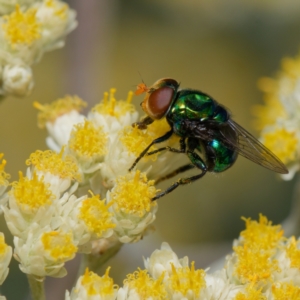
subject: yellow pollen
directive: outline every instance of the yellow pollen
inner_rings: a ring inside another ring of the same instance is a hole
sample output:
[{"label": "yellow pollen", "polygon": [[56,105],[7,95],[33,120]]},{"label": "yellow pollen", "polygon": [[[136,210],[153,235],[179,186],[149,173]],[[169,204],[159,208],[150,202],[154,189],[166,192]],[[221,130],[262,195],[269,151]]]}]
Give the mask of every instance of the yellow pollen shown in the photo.
[{"label": "yellow pollen", "polygon": [[29,46],[35,41],[41,37],[40,30],[40,26],[36,19],[36,9],[30,9],[26,11],[28,12],[22,13],[19,6],[20,5],[16,5],[16,10],[9,15],[3,17],[4,22],[2,25],[5,35],[5,37],[10,43],[13,48],[18,44],[25,44]]},{"label": "yellow pollen", "polygon": [[143,217],[146,213],[150,211],[152,207],[157,206],[156,201],[150,201],[156,194],[158,190],[154,187],[154,180],[150,180],[148,181],[146,176],[143,172],[142,175],[138,169],[132,177],[132,172],[124,176],[119,176],[116,181],[116,184],[114,188],[111,193],[111,197],[114,202],[114,205],[117,211],[121,211],[130,214],[134,214]]},{"label": "yellow pollen", "polygon": [[128,94],[126,101],[122,100],[117,101],[114,95],[116,91],[116,89],[112,88],[111,90],[110,88],[110,93],[105,92],[103,100],[91,110],[95,112],[104,115],[108,115],[113,116],[117,118],[119,118],[128,113],[134,113],[136,110],[134,106],[131,102],[133,94],[131,90]]},{"label": "yellow pollen", "polygon": [[295,236],[291,237],[290,243],[287,245],[286,250],[286,254],[287,256],[290,260],[290,265],[293,269],[294,268],[300,269],[300,249],[298,249],[299,245],[299,241],[296,241]]},{"label": "yellow pollen", "polygon": [[72,130],[69,142],[69,148],[75,152],[79,157],[84,158],[95,158],[103,155],[107,153],[107,134],[104,132],[102,127],[95,127],[91,121],[85,120],[86,122],[75,125],[73,130]]},{"label": "yellow pollen", "polygon": [[274,153],[278,158],[282,160],[283,163],[287,163],[291,161],[295,160],[298,146],[298,139],[295,132],[286,130],[287,129],[281,128],[277,128],[275,131],[271,132],[266,132],[262,134],[263,141],[264,145]]},{"label": "yellow pollen", "polygon": [[156,120],[152,123],[147,126],[148,135],[149,134],[153,136],[153,139],[160,137],[167,133],[171,128],[167,121],[166,122],[166,118],[163,118],[159,120]]},{"label": "yellow pollen", "polygon": [[90,296],[96,295],[103,297],[108,296],[112,296],[118,288],[118,285],[114,284],[113,279],[109,277],[109,272],[110,268],[109,266],[106,270],[105,274],[101,277],[91,271],[89,271],[87,267],[85,273],[82,277],[81,282],[82,285],[85,289],[89,297]]},{"label": "yellow pollen", "polygon": [[[1,159],[3,158],[4,154],[2,153],[0,153],[0,186],[3,185],[8,185],[8,180],[10,177],[11,176],[4,171],[6,165],[6,161],[5,159]],[[2,160],[2,163],[1,161]]]},{"label": "yellow pollen", "polygon": [[[120,139],[122,143],[127,149],[130,152],[135,156],[137,156],[154,140],[153,136],[149,134],[147,130],[140,130],[136,125],[135,127],[129,126],[125,126],[123,130],[120,133]],[[143,159],[151,158],[154,162],[157,158],[157,154],[155,154],[148,157],[146,155]],[[152,146],[148,151],[152,151],[156,149],[156,147]]]},{"label": "yellow pollen", "polygon": [[242,246],[232,247],[237,256],[238,260],[235,266],[235,273],[239,276],[241,283],[255,283],[261,281],[265,282],[268,281],[272,281],[272,273],[276,271],[279,272],[280,270],[277,260],[272,259],[273,252],[269,250],[270,251],[265,251],[259,247],[247,247],[247,245]]},{"label": "yellow pollen", "polygon": [[46,123],[49,122],[54,123],[57,118],[74,110],[79,112],[80,111],[85,107],[87,106],[87,103],[83,101],[83,100],[76,96],[73,96],[67,95],[63,98],[57,99],[58,100],[54,101],[50,104],[45,104],[43,105],[38,102],[33,102],[33,106],[40,111],[38,115],[38,125],[40,128],[44,128]]},{"label": "yellow pollen", "polygon": [[148,299],[163,300],[168,299],[166,291],[164,286],[162,282],[164,277],[164,273],[156,280],[150,277],[146,270],[141,270],[139,267],[138,270],[131,274],[128,274],[126,279],[124,281],[124,285],[128,285],[130,289],[134,289],[136,292],[140,297],[140,299]]},{"label": "yellow pollen", "polygon": [[246,287],[246,293],[240,292],[237,294],[233,300],[267,300],[267,298],[264,294],[263,296],[261,289],[256,290],[252,284],[251,284]]},{"label": "yellow pollen", "polygon": [[26,162],[27,165],[33,165],[38,171],[48,172],[61,178],[65,178],[74,179],[80,182],[80,176],[78,168],[73,158],[69,155],[63,156],[64,150],[64,146],[59,154],[58,154],[53,151],[49,150],[44,151],[38,150],[30,155],[30,158]]},{"label": "yellow pollen", "polygon": [[0,236],[0,262],[1,260],[1,256],[5,255],[7,253],[7,249],[8,247],[6,243],[5,244],[5,239],[3,233],[1,233]]},{"label": "yellow pollen", "polygon": [[52,231],[50,232],[46,232],[42,235],[41,240],[43,244],[45,251],[47,251],[54,261],[58,262],[63,262],[73,258],[78,248],[74,245],[72,235],[71,233],[67,233],[56,231]]},{"label": "yellow pollen", "polygon": [[170,287],[173,291],[178,292],[185,296],[188,292],[188,291],[192,291],[195,296],[198,297],[202,288],[206,287],[204,276],[205,278],[205,271],[201,269],[195,270],[194,263],[192,261],[190,269],[189,267],[177,268],[177,270],[173,264],[172,265],[172,274],[169,279],[170,283]]},{"label": "yellow pollen", "polygon": [[274,298],[274,300],[299,300],[300,298],[300,289],[299,287],[292,284],[292,283],[283,282],[281,283],[277,283],[272,285],[272,294]]},{"label": "yellow pollen", "polygon": [[251,220],[250,218],[242,218],[246,224],[246,229],[239,234],[243,239],[243,243],[247,245],[247,247],[255,247],[260,248],[264,250],[268,250],[275,249],[278,244],[283,238],[283,231],[280,225],[275,226],[264,216],[261,213],[259,216],[259,222]]},{"label": "yellow pollen", "polygon": [[298,54],[295,58],[291,58],[289,57],[283,58],[281,63],[283,72],[280,74],[284,74],[288,77],[294,80],[296,80],[299,78],[300,72],[300,54]]},{"label": "yellow pollen", "polygon": [[90,231],[94,233],[100,238],[105,231],[116,226],[111,220],[112,214],[108,210],[110,205],[106,205],[105,200],[100,200],[99,195],[93,195],[91,191],[92,197],[87,199],[83,201],[80,209],[79,218],[83,220]]},{"label": "yellow pollen", "polygon": [[39,208],[43,206],[50,205],[55,198],[55,196],[49,188],[49,184],[43,183],[43,176],[40,180],[34,172],[32,179],[27,179],[29,178],[23,176],[22,172],[19,172],[19,176],[20,178],[18,182],[12,182],[12,189],[9,193],[15,197],[16,201],[20,207],[24,212],[35,213]]},{"label": "yellow pollen", "polygon": [[63,4],[60,2],[52,0],[46,0],[45,3],[46,6],[53,9],[54,10],[54,14],[63,20],[66,20],[67,18],[68,6],[67,4]]}]

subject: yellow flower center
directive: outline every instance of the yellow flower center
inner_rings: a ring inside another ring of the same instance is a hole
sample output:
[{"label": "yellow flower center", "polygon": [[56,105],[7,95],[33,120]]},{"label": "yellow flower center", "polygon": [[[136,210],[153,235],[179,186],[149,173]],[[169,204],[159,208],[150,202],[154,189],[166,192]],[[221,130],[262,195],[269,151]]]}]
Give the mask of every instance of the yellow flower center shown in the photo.
[{"label": "yellow flower center", "polygon": [[263,295],[261,289],[256,290],[252,284],[249,284],[246,289],[246,293],[239,292],[235,297],[234,300],[267,300],[267,297]]},{"label": "yellow flower center", "polygon": [[43,182],[43,178],[39,179],[35,173],[33,174],[33,178],[29,179],[23,176],[22,172],[19,172],[19,176],[20,178],[18,182],[13,182],[12,185],[13,189],[9,192],[14,195],[16,201],[20,207],[24,212],[35,213],[39,208],[43,206],[50,205],[55,198],[55,196],[49,188],[49,185]]},{"label": "yellow flower center", "polygon": [[300,249],[298,249],[299,241],[296,241],[295,237],[293,236],[290,241],[290,242],[286,248],[286,254],[287,256],[290,260],[290,265],[292,268],[296,268],[300,269]]},{"label": "yellow flower center", "polygon": [[126,114],[127,113],[132,113],[136,111],[136,110],[133,104],[131,103],[133,95],[133,93],[131,90],[128,94],[126,101],[122,100],[117,101],[114,95],[116,91],[116,89],[112,88],[111,90],[110,88],[110,93],[105,92],[104,95],[104,99],[97,105],[91,110],[93,111],[103,115],[109,115],[118,118]]},{"label": "yellow flower center", "polygon": [[110,228],[114,228],[116,225],[112,223],[111,218],[112,214],[108,211],[109,205],[105,205],[105,199],[101,201],[99,195],[93,195],[92,193],[92,197],[87,199],[83,201],[80,209],[79,218],[83,220],[91,232],[95,233],[99,238],[100,238],[105,231]]},{"label": "yellow flower center", "polygon": [[45,172],[48,172],[61,178],[66,178],[80,180],[80,176],[77,165],[72,157],[68,155],[63,158],[64,146],[59,154],[58,154],[50,150],[42,151],[38,150],[30,155],[30,158],[26,162],[27,165],[34,165],[37,170]]},{"label": "yellow flower center", "polygon": [[1,260],[1,256],[5,255],[7,253],[7,249],[8,247],[6,243],[5,244],[5,239],[3,234],[0,234],[0,262]]},{"label": "yellow flower center", "polygon": [[271,277],[273,272],[280,271],[277,260],[273,260],[272,257],[273,252],[269,251],[264,251],[258,247],[256,248],[245,245],[234,247],[233,249],[237,256],[238,260],[235,266],[235,272],[239,277],[242,283],[254,282],[263,281],[271,281],[272,279]]},{"label": "yellow flower center", "polygon": [[102,297],[105,298],[106,296],[110,296],[114,294],[117,288],[118,290],[118,285],[114,284],[113,279],[109,277],[109,272],[110,268],[109,266],[106,270],[105,275],[101,277],[94,273],[86,269],[85,274],[82,276],[81,281],[82,286],[84,287],[88,295],[91,296],[97,295]]},{"label": "yellow flower center", "polygon": [[4,154],[2,153],[0,153],[0,160],[1,164],[0,162],[0,185],[8,185],[8,181],[7,181],[10,177],[11,176],[4,171],[6,165],[6,161],[4,158],[1,163],[1,161],[2,157],[3,159]]},{"label": "yellow flower center", "polygon": [[266,147],[270,149],[276,156],[281,159],[283,163],[287,163],[294,160],[296,157],[296,153],[298,145],[298,139],[295,132],[291,131],[287,131],[286,129],[282,128],[278,128],[275,131],[271,132],[267,132],[262,135],[263,140]]},{"label": "yellow flower center", "polygon": [[19,5],[16,5],[16,10],[9,15],[3,17],[4,22],[2,25],[6,38],[14,48],[18,44],[26,44],[29,46],[35,41],[41,37],[40,30],[40,26],[36,19],[36,9],[30,9],[24,13],[21,12]]},{"label": "yellow flower center", "polygon": [[273,284],[272,288],[272,292],[274,299],[275,300],[299,300],[300,298],[300,288],[297,286],[292,285],[294,284],[283,282],[285,283],[279,283]]},{"label": "yellow flower center", "polygon": [[70,137],[69,144],[69,148],[75,152],[78,157],[85,158],[92,158],[94,159],[104,155],[107,151],[106,142],[107,144],[107,134],[104,132],[102,127],[95,127],[91,121],[85,120],[86,122],[75,125]]},{"label": "yellow flower center", "polygon": [[73,258],[78,248],[74,245],[72,235],[71,233],[67,233],[56,231],[52,231],[50,232],[46,232],[42,235],[41,240],[43,244],[45,250],[49,253],[53,260],[63,262],[65,261]]},{"label": "yellow flower center", "polygon": [[115,207],[117,211],[122,211],[128,214],[135,214],[142,218],[147,212],[149,212],[152,207],[157,205],[155,201],[150,201],[155,195],[158,190],[154,187],[154,180],[148,181],[145,173],[141,174],[139,170],[137,170],[133,177],[131,173],[125,176],[121,176],[117,178],[117,181],[115,186],[111,193],[111,197],[114,202]]},{"label": "yellow flower center", "polygon": [[[126,126],[120,133],[120,140],[125,147],[130,152],[135,156],[137,156],[154,140],[153,135],[149,134],[150,133],[146,130],[141,130],[136,126],[134,127],[130,126]],[[155,154],[148,157],[145,157],[142,159],[151,158],[154,162],[157,158],[157,154]],[[148,151],[152,151],[156,149],[156,148],[157,147],[153,146]]]},{"label": "yellow flower center", "polygon": [[46,123],[49,122],[55,122],[56,119],[61,116],[68,113],[73,110],[77,111],[81,111],[85,106],[86,108],[87,103],[83,101],[83,100],[76,96],[71,96],[67,95],[63,98],[58,99],[50,104],[45,104],[43,105],[38,102],[33,103],[34,107],[40,111],[38,115],[38,125],[40,128],[44,128]]},{"label": "yellow flower center", "polygon": [[162,282],[164,277],[164,273],[156,280],[150,277],[146,270],[144,270],[138,269],[138,270],[131,274],[127,274],[127,279],[124,280],[124,285],[128,285],[130,289],[134,289],[139,296],[140,296],[140,299],[151,299],[160,300],[167,299],[167,294],[164,286]]},{"label": "yellow flower center", "polygon": [[191,268],[187,267],[179,268],[176,269],[174,265],[172,263],[172,274],[169,279],[170,283],[170,286],[173,291],[181,293],[183,295],[187,295],[188,291],[192,291],[195,296],[198,297],[202,288],[206,287],[204,276],[205,278],[205,271],[201,269],[195,270],[194,263],[193,261],[191,264]]},{"label": "yellow flower center", "polygon": [[68,6],[67,4],[63,4],[60,2],[53,0],[46,0],[45,3],[46,7],[51,8],[54,10],[54,14],[63,20],[66,20],[67,18]]},{"label": "yellow flower center", "polygon": [[274,249],[277,245],[283,238],[283,231],[280,225],[272,226],[272,222],[270,221],[264,216],[261,213],[259,216],[259,222],[251,220],[250,218],[242,218],[246,224],[246,229],[240,233],[240,236],[244,238],[243,243],[250,247],[255,246],[253,247],[258,247],[264,250]]}]

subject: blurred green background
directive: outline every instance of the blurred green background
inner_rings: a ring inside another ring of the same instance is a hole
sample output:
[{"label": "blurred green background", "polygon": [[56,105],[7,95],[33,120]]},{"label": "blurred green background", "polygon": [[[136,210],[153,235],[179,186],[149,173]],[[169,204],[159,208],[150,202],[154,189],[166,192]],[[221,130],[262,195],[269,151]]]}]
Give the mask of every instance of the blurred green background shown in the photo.
[{"label": "blurred green background", "polygon": [[[117,98],[122,99],[141,82],[140,74],[148,86],[161,77],[171,77],[181,82],[181,87],[195,88],[206,92],[230,109],[235,120],[253,133],[251,107],[262,102],[262,95],[257,88],[257,80],[263,76],[271,76],[279,69],[281,57],[294,56],[299,50],[300,6],[298,0],[281,1],[197,0],[182,1],[178,0],[125,0],[91,0],[87,1],[75,0],[68,4],[78,12],[79,27],[67,38],[66,47],[45,55],[39,64],[34,66],[35,88],[31,96],[23,99],[9,97],[0,103],[0,151],[8,162],[6,170],[11,174],[13,181],[17,179],[19,170],[26,171],[25,161],[33,151],[47,149],[45,142],[46,132],[37,128],[36,110],[32,106],[33,101],[48,103],[67,94],[76,94],[88,102],[90,107],[102,99],[103,92],[112,87],[117,87]],[[118,255],[107,265],[112,265],[111,274],[119,285],[127,274],[134,271],[137,266],[143,267],[142,256],[148,257],[152,251],[160,247],[162,241],[167,241],[180,258],[185,255],[196,261],[196,267],[203,268],[230,250],[231,242],[245,226],[240,216],[256,218],[262,213],[275,223],[282,222],[290,212],[294,182],[283,182],[273,173],[240,157],[234,167],[220,175],[210,174],[194,184],[182,188],[159,200],[159,209],[155,223],[156,231],[137,244],[125,245]],[[26,277],[19,272],[17,264],[13,262],[9,276],[1,290],[8,299],[28,299]],[[72,283],[77,261],[69,263],[70,274],[67,278],[47,280],[48,299],[63,299],[64,289]],[[5,223],[1,219],[1,231],[6,232]],[[133,99],[137,105],[141,102],[142,96]],[[161,188],[167,187],[170,181],[162,184]],[[8,242],[12,245],[12,239],[6,234]]]}]

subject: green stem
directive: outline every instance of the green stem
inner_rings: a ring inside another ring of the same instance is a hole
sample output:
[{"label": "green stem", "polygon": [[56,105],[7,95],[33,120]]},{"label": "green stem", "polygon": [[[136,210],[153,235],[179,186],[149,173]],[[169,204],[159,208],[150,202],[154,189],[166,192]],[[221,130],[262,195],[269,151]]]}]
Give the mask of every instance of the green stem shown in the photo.
[{"label": "green stem", "polygon": [[28,274],[27,276],[29,283],[30,288],[32,297],[33,300],[44,300],[46,299],[45,296],[44,281],[37,281],[35,277],[31,275]]},{"label": "green stem", "polygon": [[118,252],[123,244],[121,243],[117,243],[117,244],[110,248],[105,252],[102,254],[97,255],[89,254],[83,254],[82,256],[80,265],[78,273],[78,278],[83,275],[86,269],[87,268],[95,273],[99,274],[100,271],[102,266],[111,258],[118,253]]}]

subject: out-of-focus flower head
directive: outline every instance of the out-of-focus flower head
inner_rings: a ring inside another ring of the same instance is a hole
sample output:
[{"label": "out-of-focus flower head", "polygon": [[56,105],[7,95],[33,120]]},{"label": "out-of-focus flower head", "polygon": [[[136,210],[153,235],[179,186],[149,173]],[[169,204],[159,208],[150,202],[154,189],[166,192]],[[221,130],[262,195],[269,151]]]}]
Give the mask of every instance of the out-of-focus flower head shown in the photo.
[{"label": "out-of-focus flower head", "polygon": [[8,274],[9,270],[9,268],[8,267],[11,260],[12,254],[12,248],[5,243],[4,235],[1,231],[0,234],[0,285],[2,285]]},{"label": "out-of-focus flower head", "polygon": [[0,213],[2,213],[1,205],[4,205],[7,201],[7,195],[5,192],[9,184],[8,180],[10,177],[10,175],[5,172],[6,161],[7,160],[3,159],[4,154],[2,153],[0,153]]},{"label": "out-of-focus flower head", "polygon": [[294,175],[300,168],[300,92],[300,54],[294,58],[284,58],[282,61],[282,69],[278,73],[275,79],[271,78],[262,78],[259,82],[259,87],[264,93],[264,97],[265,105],[257,105],[254,109],[254,113],[257,117],[256,126],[261,132],[261,140],[265,146],[271,150],[276,155],[286,164],[289,170],[289,174],[281,176],[285,179],[292,179]]},{"label": "out-of-focus flower head", "polygon": [[77,26],[76,15],[74,11],[68,7],[66,3],[59,0],[28,1],[13,1],[0,1],[0,12],[7,12],[0,17],[0,56],[1,76],[0,95],[7,95],[26,96],[32,91],[34,84],[33,76],[31,66],[40,60],[44,53],[64,46],[64,42],[65,36]]}]

